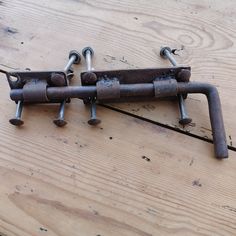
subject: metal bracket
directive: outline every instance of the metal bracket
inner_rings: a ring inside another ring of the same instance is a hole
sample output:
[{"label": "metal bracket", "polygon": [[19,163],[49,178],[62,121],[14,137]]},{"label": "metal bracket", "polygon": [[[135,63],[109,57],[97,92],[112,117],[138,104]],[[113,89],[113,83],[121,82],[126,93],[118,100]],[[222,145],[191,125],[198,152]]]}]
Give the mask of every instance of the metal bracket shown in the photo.
[{"label": "metal bracket", "polygon": [[[47,88],[52,87],[57,87],[68,86],[68,81],[66,73],[62,71],[19,71],[15,72],[7,72],[6,74],[8,81],[11,90],[23,89],[23,97],[24,103],[46,103],[44,102],[57,103],[61,101],[62,100],[49,100],[47,97]],[[67,99],[67,102],[69,102],[69,99]]]},{"label": "metal bracket", "polygon": [[[96,85],[98,89],[98,93],[99,101],[116,102],[120,102],[120,96],[118,90],[119,87],[118,84],[119,81],[119,85],[132,84],[139,84],[158,83],[161,81],[172,79],[179,82],[189,82],[191,74],[191,68],[187,66],[177,66],[179,67],[157,68],[139,69],[123,70],[101,71],[97,71],[85,72],[81,73],[81,82],[82,86],[89,86]],[[140,98],[139,96],[135,97],[136,96],[127,96],[125,101],[142,101],[146,99],[144,97]],[[84,103],[88,103],[87,99],[84,99]],[[176,95],[171,97],[176,99]],[[188,96],[185,94],[185,98]],[[166,98],[170,100],[170,97]],[[132,90],[130,92],[132,95]],[[152,98],[155,99],[155,97]]]},{"label": "metal bracket", "polygon": [[179,82],[189,82],[191,74],[191,67],[187,66],[176,66],[178,67],[159,68],[137,69],[121,70],[99,71],[92,71],[91,73],[95,74],[97,78],[98,79],[92,80],[88,80],[86,74],[89,72],[85,72],[81,73],[81,82],[83,86],[95,85],[97,82],[103,79],[111,79],[116,78],[120,83],[121,84],[130,84],[147,83],[151,83],[155,80],[166,78],[171,78],[175,79]]}]

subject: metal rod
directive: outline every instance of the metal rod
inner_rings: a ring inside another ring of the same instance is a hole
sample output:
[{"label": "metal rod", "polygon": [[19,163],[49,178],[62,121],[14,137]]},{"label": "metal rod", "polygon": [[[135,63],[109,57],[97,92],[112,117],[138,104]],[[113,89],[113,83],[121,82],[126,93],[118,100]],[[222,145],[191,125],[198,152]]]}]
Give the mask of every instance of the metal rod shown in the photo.
[{"label": "metal rod", "polygon": [[90,50],[86,50],[85,58],[86,60],[86,65],[88,73],[90,71],[92,71],[92,55]]},{"label": "metal rod", "polygon": [[22,101],[18,101],[17,106],[15,117],[18,119],[22,118],[21,117],[22,112],[23,108],[23,102]]},{"label": "metal rod", "polygon": [[64,69],[65,73],[67,74],[69,70],[70,70],[72,65],[73,65],[76,60],[77,59],[75,55],[72,55],[69,59],[69,60]]},{"label": "metal rod", "polygon": [[66,104],[65,100],[62,102],[61,102],[59,110],[59,117],[60,119],[64,119],[64,115],[65,105]]},{"label": "metal rod", "polygon": [[66,100],[63,100],[60,104],[59,113],[58,118],[54,120],[53,119],[54,124],[58,126],[58,127],[62,127],[66,125],[68,123],[64,120],[65,108]]},{"label": "metal rod", "polygon": [[171,63],[173,66],[177,66],[177,63],[175,59],[171,53],[170,50],[166,49],[164,49],[164,53],[167,58]]},{"label": "metal rod", "polygon": [[23,108],[23,104],[22,100],[19,100],[17,103],[16,111],[15,116],[15,118],[9,120],[9,121],[12,125],[19,126],[23,125],[25,123],[21,120],[21,116]]},{"label": "metal rod", "polygon": [[[85,47],[82,51],[82,53],[86,61],[86,69],[87,71],[85,77],[86,75],[87,80],[93,82],[91,81],[96,81],[97,79],[96,75],[92,72],[93,68],[92,67],[92,58],[94,54],[94,53],[93,49],[90,47]],[[90,111],[91,115],[89,121],[88,119],[88,124],[92,125],[96,125],[102,122],[101,121],[101,120],[96,117],[96,96],[92,97],[88,97],[90,101]]]},{"label": "metal rod", "polygon": [[[64,69],[65,74],[66,72],[67,78],[67,85],[68,85],[70,80],[73,76],[73,69],[71,68],[73,64],[79,64],[81,60],[81,55],[75,50],[73,50],[69,52],[69,60]],[[64,99],[65,100],[61,101],[60,105],[58,118],[53,121],[58,127],[62,127],[66,125],[67,123],[64,119],[65,108],[66,100]]]},{"label": "metal rod", "polygon": [[91,101],[90,110],[91,114],[91,118],[88,120],[88,124],[92,125],[96,125],[102,122],[101,121],[100,119],[97,119],[96,112],[96,105],[95,101]]},{"label": "metal rod", "polygon": [[[213,86],[205,83],[190,82],[188,83],[180,82],[176,83],[176,95],[186,93],[201,93],[206,95],[208,100],[210,117],[213,136],[213,141],[215,149],[215,154],[218,159],[228,158],[228,152],[225,132],[222,114],[220,100],[217,89]],[[70,86],[66,87],[52,87],[47,89],[47,96],[49,100],[63,99],[70,98],[79,98],[81,99],[90,97],[91,98],[97,98],[97,93],[96,86],[79,86],[73,87]],[[120,93],[121,99],[127,97],[137,96],[141,98],[144,97],[154,98],[154,85],[150,83],[151,84],[132,84],[120,85]],[[12,89],[11,92],[11,99],[17,101],[23,99],[23,89]],[[162,90],[161,97],[169,96],[169,92],[167,89],[166,91]],[[99,102],[105,102],[98,99]],[[129,92],[132,91],[132,93]]]},{"label": "metal rod", "polygon": [[[179,123],[183,125],[186,125],[192,122],[192,119],[188,116],[184,100],[182,94],[179,94],[178,97],[178,101],[180,113],[180,116]],[[161,49],[161,55],[165,58],[166,58],[170,61],[173,66],[177,66],[177,63],[175,59],[171,53],[171,49],[169,47],[165,47]]]},{"label": "metal rod", "polygon": [[188,124],[192,122],[192,121],[191,117],[190,119],[186,111],[184,100],[182,95],[180,94],[178,94],[178,100],[180,113],[181,119],[179,121],[180,124],[184,125]]}]

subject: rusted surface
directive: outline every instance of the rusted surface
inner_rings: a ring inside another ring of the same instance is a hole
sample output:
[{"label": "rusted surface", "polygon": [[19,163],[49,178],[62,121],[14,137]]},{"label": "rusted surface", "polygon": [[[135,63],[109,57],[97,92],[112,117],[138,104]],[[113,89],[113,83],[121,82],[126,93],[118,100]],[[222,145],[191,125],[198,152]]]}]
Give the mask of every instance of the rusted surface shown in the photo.
[{"label": "rusted surface", "polygon": [[131,84],[148,83],[152,83],[153,81],[158,79],[169,78],[169,77],[174,78],[179,82],[185,82],[189,81],[191,74],[191,68],[187,66],[180,66],[176,67],[160,68],[136,69],[124,70],[100,71],[93,71],[97,78],[97,80],[93,80],[89,81],[87,78],[86,72],[81,73],[81,81],[82,85],[95,85],[97,81],[105,79],[111,79],[115,78],[119,80],[120,84]]},{"label": "rusted surface", "polygon": [[162,80],[158,81],[158,80],[153,82],[154,86],[154,91],[156,99],[157,98],[165,97],[176,96],[177,94],[177,81],[174,79],[168,79],[166,80]]},{"label": "rusted surface", "polygon": [[47,82],[44,80],[42,80],[32,79],[25,84],[23,88],[23,101],[26,102],[36,103],[39,102],[48,102],[49,100],[47,97],[47,91],[46,93],[47,87]]},{"label": "rusted surface", "polygon": [[[32,81],[32,79],[35,80],[45,80],[49,87],[50,86],[65,86],[67,85],[67,81],[66,74],[62,71],[19,71],[15,72],[7,72],[7,76],[9,84],[11,89],[16,89],[23,88],[24,85],[28,82]],[[55,80],[54,76],[60,77],[60,81],[58,85],[57,83],[59,82]]]},{"label": "rusted surface", "polygon": [[121,98],[120,97],[120,84],[118,80],[114,78],[115,79],[106,79],[100,80],[96,83],[97,91],[97,99],[100,100],[117,99]]}]

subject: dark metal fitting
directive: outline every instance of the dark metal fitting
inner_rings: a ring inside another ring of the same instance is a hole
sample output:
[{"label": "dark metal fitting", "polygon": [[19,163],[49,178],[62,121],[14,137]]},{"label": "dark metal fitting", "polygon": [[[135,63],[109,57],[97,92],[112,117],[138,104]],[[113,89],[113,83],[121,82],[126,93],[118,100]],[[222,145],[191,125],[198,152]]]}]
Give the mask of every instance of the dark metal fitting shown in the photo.
[{"label": "dark metal fitting", "polygon": [[71,50],[69,53],[69,58],[70,60],[72,56],[75,56],[75,60],[74,60],[73,64],[79,64],[81,61],[81,56],[79,52],[75,50]]},{"label": "dark metal fitting", "polygon": [[66,125],[68,123],[66,121],[59,118],[54,120],[53,119],[53,123],[59,127],[62,127]]},{"label": "dark metal fitting", "polygon": [[48,85],[46,81],[44,80],[31,80],[26,83],[23,88],[23,98],[24,102],[48,102],[49,100],[47,96],[47,89]]},{"label": "dark metal fitting", "polygon": [[157,98],[172,96],[176,96],[177,94],[177,81],[174,79],[168,79],[166,80],[157,80],[153,82],[154,86],[155,96]]},{"label": "dark metal fitting", "polygon": [[184,118],[182,118],[179,120],[179,124],[183,125],[184,126],[191,123],[192,121],[192,119],[188,117]]},{"label": "dark metal fitting", "polygon": [[91,99],[90,103],[91,102],[90,108],[91,116],[89,120],[88,119],[88,124],[94,126],[99,124],[100,122],[101,124],[101,120],[97,118],[96,113],[96,101],[95,99]]},{"label": "dark metal fitting", "polygon": [[9,120],[10,123],[15,126],[22,126],[24,123],[21,119],[13,118]]},{"label": "dark metal fitting", "polygon": [[65,79],[63,75],[58,73],[52,73],[51,76],[51,82],[52,82],[54,86],[59,86],[57,87],[65,86]]},{"label": "dark metal fitting", "polygon": [[91,84],[91,85],[97,82],[97,78],[96,74],[90,71],[86,72],[83,74],[84,83],[85,82],[87,84]]},{"label": "dark metal fitting", "polygon": [[187,69],[183,69],[177,74],[177,78],[178,82],[189,82],[190,80],[191,75],[191,71]]},{"label": "dark metal fitting", "polygon": [[167,59],[166,52],[167,50],[171,55],[172,51],[170,47],[162,47],[160,51],[160,55],[162,58]]},{"label": "dark metal fitting", "polygon": [[53,119],[54,124],[58,126],[58,127],[62,127],[66,125],[68,123],[64,120],[65,108],[66,100],[63,100],[60,105],[58,118],[54,120]]},{"label": "dark metal fitting", "polygon": [[84,49],[83,47],[82,54],[85,58],[88,50],[89,51],[92,58],[94,54],[94,50],[90,47],[85,47]]},{"label": "dark metal fitting", "polygon": [[16,112],[15,117],[15,118],[9,120],[9,121],[12,125],[19,126],[23,125],[25,123],[21,120],[21,116],[23,108],[23,103],[22,101],[18,101],[17,104]]},{"label": "dark metal fitting", "polygon": [[188,115],[186,111],[186,109],[183,96],[179,94],[178,97],[179,106],[180,114],[179,124],[183,125],[184,126],[192,122],[192,120]]},{"label": "dark metal fitting", "polygon": [[101,120],[96,118],[92,118],[88,120],[88,124],[94,126],[95,126],[101,123]]},{"label": "dark metal fitting", "polygon": [[[182,94],[179,94],[178,96],[178,100],[180,113],[181,117],[180,115],[179,123],[183,125],[186,125],[192,122],[192,119],[188,116],[186,108],[184,102],[184,98]],[[172,50],[168,47],[165,47],[161,49],[160,54],[164,59],[168,59],[172,65],[176,67],[177,65],[177,63],[175,59],[172,54]],[[176,79],[180,82],[189,82],[189,81],[191,74],[190,70],[183,69],[182,68],[180,72],[178,72],[177,77]],[[187,93],[185,93],[185,98],[187,95]]]}]

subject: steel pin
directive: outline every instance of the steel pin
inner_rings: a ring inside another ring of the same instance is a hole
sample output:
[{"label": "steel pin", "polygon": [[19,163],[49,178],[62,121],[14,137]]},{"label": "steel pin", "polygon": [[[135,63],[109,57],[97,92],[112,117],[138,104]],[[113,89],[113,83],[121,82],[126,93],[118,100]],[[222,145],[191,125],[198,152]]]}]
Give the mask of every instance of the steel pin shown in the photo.
[{"label": "steel pin", "polygon": [[[182,125],[186,125],[192,122],[192,119],[188,116],[187,111],[183,97],[183,95],[179,94],[178,97],[179,108],[180,112],[180,116],[179,123]],[[173,66],[177,66],[177,63],[175,59],[172,54],[172,50],[168,47],[163,47],[160,52],[161,57],[165,59],[168,59]]]},{"label": "steel pin", "polygon": [[22,101],[18,101],[17,104],[15,118],[9,120],[9,121],[12,125],[19,126],[23,125],[25,123],[21,120],[21,116],[23,108],[23,103]]},{"label": "steel pin", "polygon": [[60,103],[59,114],[57,119],[53,120],[54,124],[58,126],[58,127],[62,127],[66,125],[68,123],[64,120],[65,108],[66,101],[65,100]]},{"label": "steel pin", "polygon": [[102,122],[101,121],[100,119],[97,119],[96,114],[96,105],[95,101],[91,101],[90,109],[91,115],[90,119],[88,120],[88,124],[92,125],[96,125]]},{"label": "steel pin", "polygon": [[67,75],[69,71],[70,71],[73,64],[79,64],[81,61],[81,55],[76,50],[72,50],[71,52],[70,50],[69,56],[69,60],[64,69],[64,70]]},{"label": "steel pin", "polygon": [[[81,60],[81,55],[75,50],[71,50],[69,54],[69,60],[64,69],[64,73],[65,72],[67,76],[72,72],[73,73],[73,72],[72,68],[71,68],[73,64],[79,64]],[[62,127],[66,125],[68,123],[64,120],[65,108],[66,100],[63,100],[60,104],[59,113],[58,118],[52,121],[59,127]],[[64,83],[64,78],[61,76],[55,76],[53,77],[55,81],[52,81],[59,86],[63,85],[65,82]],[[69,77],[70,80],[72,77]],[[73,74],[71,75],[73,76]]]},{"label": "steel pin", "polygon": [[[95,82],[97,79],[96,75],[92,71],[92,58],[94,54],[94,52],[92,48],[90,47],[85,47],[82,51],[82,53],[86,61],[87,77],[91,82]],[[96,99],[94,98],[95,99],[90,99],[91,105],[90,103],[90,108],[91,116],[89,120],[88,119],[88,124],[92,125],[96,125],[102,122],[101,121],[101,120],[96,118]]]}]

